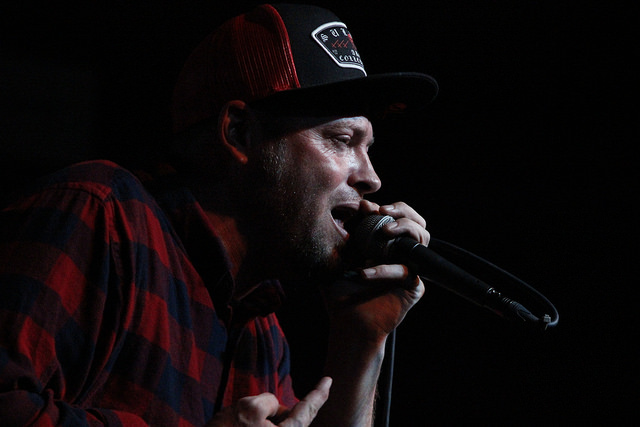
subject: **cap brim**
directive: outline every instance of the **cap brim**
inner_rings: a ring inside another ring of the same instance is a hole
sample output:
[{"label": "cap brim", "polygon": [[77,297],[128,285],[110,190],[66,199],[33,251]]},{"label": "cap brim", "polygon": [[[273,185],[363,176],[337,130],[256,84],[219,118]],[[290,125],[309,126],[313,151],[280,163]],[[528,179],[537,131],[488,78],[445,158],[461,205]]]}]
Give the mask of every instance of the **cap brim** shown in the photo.
[{"label": "cap brim", "polygon": [[437,96],[438,88],[436,80],[429,75],[418,73],[399,73],[379,74],[322,85],[279,92],[251,103],[259,108],[266,108],[280,112],[298,115],[339,115],[350,114],[363,115],[379,119],[391,116],[418,112],[426,107]]}]

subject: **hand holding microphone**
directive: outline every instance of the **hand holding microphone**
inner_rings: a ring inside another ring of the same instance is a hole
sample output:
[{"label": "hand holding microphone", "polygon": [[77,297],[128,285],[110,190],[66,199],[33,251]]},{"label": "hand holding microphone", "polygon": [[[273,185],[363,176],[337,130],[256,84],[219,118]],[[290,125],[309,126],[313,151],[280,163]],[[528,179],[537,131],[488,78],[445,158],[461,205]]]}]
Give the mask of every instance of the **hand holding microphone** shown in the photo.
[{"label": "hand holding microphone", "polygon": [[547,314],[541,318],[537,317],[521,304],[504,296],[497,290],[446,259],[425,245],[410,237],[403,236],[390,238],[381,230],[385,225],[395,221],[392,216],[372,214],[364,218],[351,234],[350,242],[351,250],[361,261],[372,260],[382,263],[399,264],[405,265],[413,272],[428,281],[436,284],[478,305],[486,308],[502,317],[538,324],[542,323],[544,328],[556,325],[558,318],[557,311],[547,299],[530,286],[504,271],[474,255],[445,242],[438,242],[448,247],[449,251],[456,251],[489,269],[502,275],[526,288],[553,313],[553,317]]}]

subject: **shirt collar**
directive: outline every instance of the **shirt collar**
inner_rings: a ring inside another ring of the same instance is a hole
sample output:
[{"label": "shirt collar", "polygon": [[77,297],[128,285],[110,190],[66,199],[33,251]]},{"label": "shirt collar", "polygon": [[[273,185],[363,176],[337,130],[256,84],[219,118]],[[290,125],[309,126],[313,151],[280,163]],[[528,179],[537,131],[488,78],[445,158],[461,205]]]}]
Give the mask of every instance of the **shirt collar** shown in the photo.
[{"label": "shirt collar", "polygon": [[231,263],[220,238],[208,219],[202,207],[188,188],[179,184],[175,178],[164,176],[160,185],[156,179],[151,190],[162,209],[168,217],[190,260],[207,287],[219,317],[229,320],[232,310],[235,317],[249,318],[259,316],[266,316],[279,308],[284,300],[284,292],[279,281],[275,280],[263,281],[239,301],[232,301],[232,296],[235,285],[231,273]]}]

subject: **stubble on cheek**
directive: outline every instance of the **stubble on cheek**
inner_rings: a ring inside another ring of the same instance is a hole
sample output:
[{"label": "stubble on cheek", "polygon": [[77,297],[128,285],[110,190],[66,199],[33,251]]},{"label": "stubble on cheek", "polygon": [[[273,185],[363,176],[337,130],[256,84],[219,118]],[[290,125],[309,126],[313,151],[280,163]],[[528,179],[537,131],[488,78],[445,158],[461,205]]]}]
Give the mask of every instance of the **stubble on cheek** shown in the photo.
[{"label": "stubble on cheek", "polygon": [[255,210],[265,211],[265,218],[261,219],[261,225],[269,239],[277,239],[277,242],[266,242],[265,247],[271,246],[276,253],[269,255],[283,257],[279,261],[284,261],[296,276],[304,275],[307,279],[311,276],[326,279],[340,269],[341,259],[340,255],[344,242],[339,239],[331,218],[328,194],[332,188],[331,174],[322,174],[316,163],[323,160],[293,155],[290,147],[285,147],[282,142],[265,148],[261,157],[261,163],[256,166],[252,179],[256,196]]}]

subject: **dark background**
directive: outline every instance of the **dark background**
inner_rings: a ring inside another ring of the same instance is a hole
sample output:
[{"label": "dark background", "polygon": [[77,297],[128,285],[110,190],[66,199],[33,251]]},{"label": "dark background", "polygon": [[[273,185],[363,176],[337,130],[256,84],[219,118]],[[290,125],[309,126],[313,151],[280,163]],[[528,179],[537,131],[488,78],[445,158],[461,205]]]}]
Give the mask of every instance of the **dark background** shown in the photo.
[{"label": "dark background", "polygon": [[[400,70],[426,72],[439,80],[440,94],[423,119],[382,129],[371,155],[384,184],[376,202],[405,200],[426,216],[432,236],[456,244],[513,273],[547,296],[561,312],[558,328],[541,333],[524,330],[439,289],[433,288],[398,328],[391,426],[476,424],[481,425],[534,425],[627,420],[639,403],[637,327],[636,219],[634,162],[638,113],[631,57],[637,57],[631,10],[612,2],[522,1],[401,1],[318,2],[334,10],[349,26],[369,73]],[[0,169],[2,203],[32,178],[72,162],[95,157],[108,157],[133,168],[146,158],[146,149],[164,143],[168,134],[167,106],[172,83],[188,53],[208,32],[232,14],[245,10],[254,2],[176,2],[129,1],[100,6],[77,3],[25,3],[3,7]],[[294,357],[317,351],[289,321],[296,311],[290,309],[283,318],[291,334]],[[300,373],[299,388],[304,389],[311,380]]]}]

